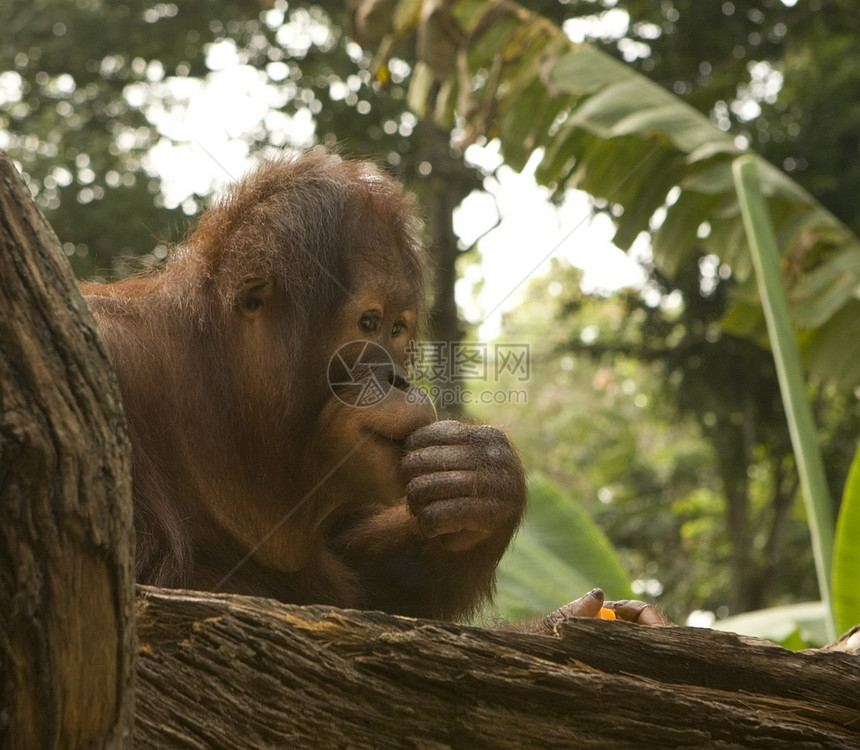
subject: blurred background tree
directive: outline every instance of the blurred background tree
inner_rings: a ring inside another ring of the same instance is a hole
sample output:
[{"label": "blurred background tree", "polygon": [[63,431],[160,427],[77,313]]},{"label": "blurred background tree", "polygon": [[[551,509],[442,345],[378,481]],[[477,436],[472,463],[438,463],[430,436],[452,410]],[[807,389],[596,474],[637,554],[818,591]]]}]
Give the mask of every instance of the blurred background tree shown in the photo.
[{"label": "blurred background tree", "polygon": [[[184,191],[163,178],[164,154],[207,150],[215,133],[225,147],[206,159],[229,165],[220,181],[229,180],[235,161],[264,147],[322,143],[386,163],[420,198],[435,270],[433,339],[457,342],[474,324],[458,314],[454,284],[476,252],[454,232],[453,213],[468,194],[485,189],[491,175],[471,162],[447,128],[433,121],[430,101],[408,101],[420,59],[451,69],[459,39],[451,27],[417,40],[404,33],[386,66],[377,69],[373,57],[394,22],[408,26],[389,0],[320,3],[239,0],[175,3],[91,0],[12,0],[0,7],[0,146],[18,162],[79,276],[114,278],[159,261],[187,227],[214,186],[212,175],[188,174]],[[576,271],[561,263],[536,281],[505,322],[504,337],[531,343],[532,363],[528,405],[472,408],[474,416],[507,421],[531,471],[546,478],[594,515],[618,549],[640,595],[653,596],[678,620],[694,608],[733,613],[784,601],[815,598],[815,584],[795,472],[769,352],[756,337],[727,333],[722,318],[741,292],[733,267],[701,249],[669,274],[648,255],[647,243],[634,254],[645,270],[643,285],[610,293],[583,293]],[[860,20],[850,0],[695,2],[691,0],[541,0],[528,6],[563,27],[571,38],[600,46],[708,115],[717,126],[785,170],[856,232],[860,228],[854,204],[860,191],[860,65]],[[833,497],[838,499],[860,426],[857,394],[813,383]],[[245,70],[249,91],[231,106],[259,111],[257,124],[238,133],[216,120],[204,133],[181,130],[191,97],[220,84],[225,59]],[[437,98],[445,85],[441,75],[423,87]],[[413,12],[439,10],[445,3],[412,3]],[[451,41],[430,50],[428,37]],[[610,205],[594,204],[617,220]],[[541,145],[520,143],[525,154]],[[265,90],[262,104],[249,95]]]}]

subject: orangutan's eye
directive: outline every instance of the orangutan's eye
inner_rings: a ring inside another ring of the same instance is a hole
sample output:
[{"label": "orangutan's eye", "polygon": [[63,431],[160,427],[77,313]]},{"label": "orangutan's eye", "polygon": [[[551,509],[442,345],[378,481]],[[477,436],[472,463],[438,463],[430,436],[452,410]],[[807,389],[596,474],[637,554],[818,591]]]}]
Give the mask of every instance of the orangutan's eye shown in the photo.
[{"label": "orangutan's eye", "polygon": [[360,319],[359,326],[365,333],[372,333],[378,330],[382,318],[376,312],[365,312]]}]

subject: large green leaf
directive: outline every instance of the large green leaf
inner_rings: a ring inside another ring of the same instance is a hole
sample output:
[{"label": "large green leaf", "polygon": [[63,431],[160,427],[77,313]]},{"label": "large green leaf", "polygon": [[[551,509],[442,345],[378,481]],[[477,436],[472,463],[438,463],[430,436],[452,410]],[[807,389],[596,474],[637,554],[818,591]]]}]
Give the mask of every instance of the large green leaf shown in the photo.
[{"label": "large green leaf", "polygon": [[520,621],[547,613],[597,587],[603,588],[608,599],[626,599],[632,596],[629,576],[619,561],[608,539],[570,498],[542,480],[532,478],[529,484],[529,504],[525,521],[499,567],[497,592],[495,602],[501,616],[511,621]]},{"label": "large green leaf", "polygon": [[842,632],[860,622],[860,447],[856,454],[847,480],[837,525],[834,553],[833,576],[833,596],[837,631]]},{"label": "large green leaf", "polygon": [[795,301],[803,316],[801,322],[810,327],[818,326],[830,319],[844,306],[857,297],[857,279],[860,274],[860,254],[855,246],[848,246],[833,255],[829,262],[805,277],[795,288]]},{"label": "large green leaf", "polygon": [[761,296],[784,406],[806,508],[821,598],[824,602],[829,636],[835,637],[830,585],[833,555],[833,515],[824,466],[811,407],[807,398],[807,386],[803,376],[797,342],[792,332],[787,299],[781,274],[777,241],[766,206],[757,164],[751,157],[740,157],[733,166],[738,195]]},{"label": "large green leaf", "polygon": [[[560,59],[550,75],[553,89],[573,94],[568,128],[559,137],[570,140],[566,158],[577,158],[578,167],[569,183],[621,205],[625,211],[617,222],[616,244],[626,248],[641,231],[648,230],[651,213],[664,202],[670,188],[678,186],[681,195],[665,209],[665,217],[651,238],[655,260],[670,277],[690,253],[700,248],[716,254],[731,267],[736,278],[744,281],[751,268],[731,178],[731,159],[741,151],[709,119],[663,89],[620,63],[599,64],[599,84],[578,72],[581,66],[590,64],[604,53],[587,47],[577,47]],[[820,254],[822,259],[809,278],[800,278],[791,294],[793,321],[813,331],[805,338],[807,363],[815,373],[848,389],[860,384],[860,375],[854,367],[833,368],[829,362],[838,357],[851,362],[860,359],[860,337],[845,337],[844,320],[836,324],[837,315],[860,295],[860,246],[852,233],[785,174],[758,158],[759,171],[784,256]],[[743,315],[752,319],[738,321],[743,328],[757,328],[760,310],[746,305]],[[586,149],[577,140],[577,129],[586,131],[594,138]],[[555,160],[564,147],[555,145],[548,155]],[[729,320],[736,321],[743,314],[734,310]],[[544,180],[553,177],[547,169],[540,173]]]},{"label": "large green leaf", "polygon": [[817,601],[788,605],[749,612],[718,621],[713,625],[714,629],[732,632],[767,639],[793,649],[824,646],[828,641],[824,603]]}]

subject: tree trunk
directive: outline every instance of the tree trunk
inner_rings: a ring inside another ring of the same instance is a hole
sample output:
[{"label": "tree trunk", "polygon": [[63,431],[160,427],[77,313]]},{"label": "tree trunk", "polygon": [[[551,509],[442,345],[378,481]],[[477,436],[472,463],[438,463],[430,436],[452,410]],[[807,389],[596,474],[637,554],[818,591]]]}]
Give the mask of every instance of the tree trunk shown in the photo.
[{"label": "tree trunk", "polygon": [[[418,125],[422,143],[421,154],[432,167],[430,175],[415,185],[423,208],[430,237],[429,250],[433,272],[433,294],[431,306],[431,350],[440,355],[425,369],[435,374],[424,384],[428,389],[441,418],[460,419],[464,413],[463,379],[459,370],[463,366],[458,363],[458,347],[465,336],[455,296],[455,285],[458,277],[457,262],[462,253],[453,224],[453,213],[464,199],[473,191],[482,186],[474,170],[466,166],[462,158],[452,156],[449,132],[425,118]],[[441,365],[437,372],[434,365]]]},{"label": "tree trunk", "polygon": [[0,151],[0,748],[130,748],[133,712],[134,640],[130,452],[116,384],[95,326],[54,233],[32,201],[11,162]]},{"label": "tree trunk", "polygon": [[856,655],[834,652],[793,653],[766,642],[715,631],[676,627],[650,627],[580,618],[561,625],[559,638],[503,632],[326,607],[298,607],[262,599],[142,588],[137,607],[139,647],[136,748],[334,747],[347,748],[614,748],[852,748],[860,747],[860,662]]}]

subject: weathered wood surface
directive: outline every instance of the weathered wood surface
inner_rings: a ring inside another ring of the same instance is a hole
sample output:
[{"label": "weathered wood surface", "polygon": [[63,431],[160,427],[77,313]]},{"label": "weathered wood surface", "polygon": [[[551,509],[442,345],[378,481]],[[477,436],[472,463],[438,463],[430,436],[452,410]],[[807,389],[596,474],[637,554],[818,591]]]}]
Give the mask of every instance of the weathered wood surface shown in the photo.
[{"label": "weathered wood surface", "polygon": [[362,748],[614,748],[860,748],[860,656],[833,652],[792,653],[769,643],[721,632],[677,627],[653,628],[596,620],[576,620],[562,625],[559,638],[487,630],[324,607],[296,607],[267,600],[145,588],[138,595],[139,652],[136,745],[141,748],[327,747]]},{"label": "weathered wood surface", "polygon": [[11,161],[0,151],[0,748],[129,748],[133,715],[134,637],[133,541],[129,445],[117,386],[93,320],[52,229],[36,207]]}]

